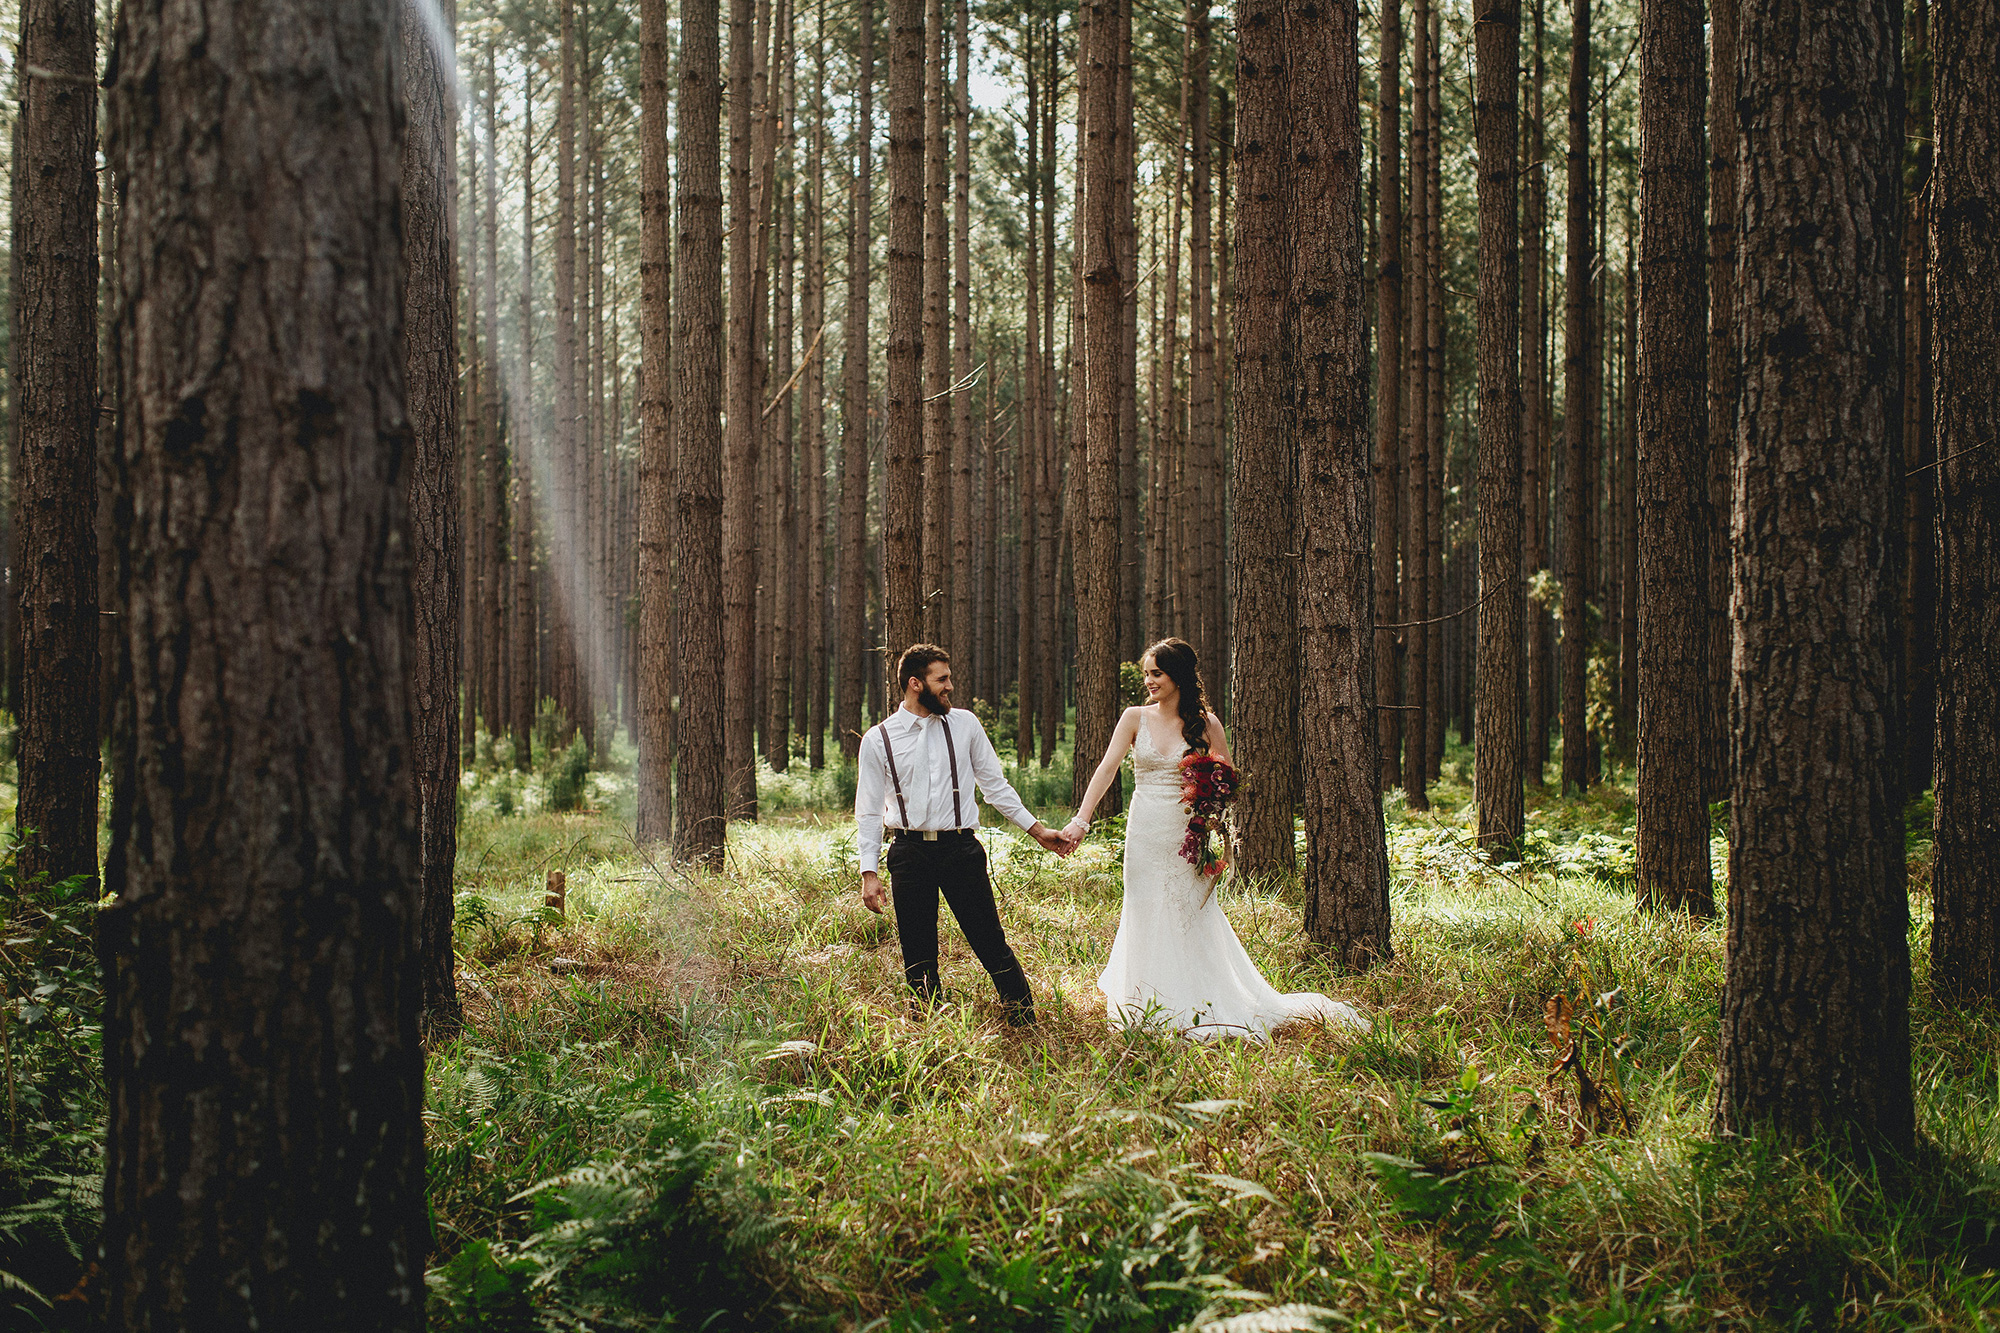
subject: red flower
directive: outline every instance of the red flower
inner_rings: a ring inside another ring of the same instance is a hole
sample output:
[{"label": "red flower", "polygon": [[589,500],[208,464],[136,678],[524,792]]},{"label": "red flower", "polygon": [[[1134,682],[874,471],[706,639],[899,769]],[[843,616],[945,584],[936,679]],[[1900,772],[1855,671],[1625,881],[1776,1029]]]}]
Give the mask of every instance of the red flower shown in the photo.
[{"label": "red flower", "polygon": [[1209,831],[1219,827],[1222,814],[1234,798],[1238,774],[1227,761],[1210,755],[1190,753],[1178,762],[1183,779],[1181,797],[1191,816],[1179,854],[1206,874],[1219,864],[1220,859],[1209,843]]}]

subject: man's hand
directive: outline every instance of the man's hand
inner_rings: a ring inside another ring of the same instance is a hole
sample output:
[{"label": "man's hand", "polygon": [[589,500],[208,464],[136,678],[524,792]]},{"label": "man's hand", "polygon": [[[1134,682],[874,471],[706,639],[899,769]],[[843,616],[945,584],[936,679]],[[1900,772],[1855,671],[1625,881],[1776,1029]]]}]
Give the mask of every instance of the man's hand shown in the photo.
[{"label": "man's hand", "polygon": [[863,905],[872,912],[882,914],[888,901],[888,894],[877,872],[873,871],[865,871],[862,875],[862,885],[861,896]]}]

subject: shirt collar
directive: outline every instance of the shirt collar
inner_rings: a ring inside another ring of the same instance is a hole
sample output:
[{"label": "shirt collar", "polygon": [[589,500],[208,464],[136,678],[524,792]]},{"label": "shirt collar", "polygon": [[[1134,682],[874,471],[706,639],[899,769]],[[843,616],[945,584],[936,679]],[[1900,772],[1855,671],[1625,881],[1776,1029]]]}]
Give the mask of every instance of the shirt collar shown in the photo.
[{"label": "shirt collar", "polygon": [[899,704],[892,715],[900,721],[904,731],[917,731],[934,722],[944,721],[950,714],[941,715],[913,712]]}]

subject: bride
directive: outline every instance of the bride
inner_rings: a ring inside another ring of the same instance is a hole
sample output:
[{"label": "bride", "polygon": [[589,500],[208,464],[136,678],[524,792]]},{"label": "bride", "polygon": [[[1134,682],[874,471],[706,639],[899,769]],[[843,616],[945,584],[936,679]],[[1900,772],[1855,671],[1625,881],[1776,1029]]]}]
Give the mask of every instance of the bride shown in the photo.
[{"label": "bride", "polygon": [[1297,1020],[1315,1020],[1365,1031],[1369,1024],[1353,1007],[1316,993],[1280,993],[1265,980],[1240,943],[1213,892],[1224,865],[1205,876],[1179,853],[1189,814],[1181,803],[1180,759],[1191,751],[1229,758],[1221,721],[1207,709],[1194,650],[1182,639],[1168,638],[1150,647],[1141,661],[1149,704],[1125,708],[1065,837],[1075,843],[1089,831],[1088,816],[1117,778],[1125,753],[1132,751],[1136,783],[1126,825],[1121,920],[1107,967],[1099,980],[1111,1022],[1120,1025],[1159,1024],[1203,1039],[1237,1034],[1261,1041],[1275,1027]]}]

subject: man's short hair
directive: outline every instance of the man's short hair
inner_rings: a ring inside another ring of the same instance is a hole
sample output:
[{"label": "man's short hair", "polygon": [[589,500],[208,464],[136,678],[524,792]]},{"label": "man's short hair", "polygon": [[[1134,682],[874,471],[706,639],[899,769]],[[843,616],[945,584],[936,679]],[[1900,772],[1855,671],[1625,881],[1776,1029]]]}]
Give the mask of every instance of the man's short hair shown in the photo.
[{"label": "man's short hair", "polygon": [[908,681],[913,677],[921,681],[927,681],[928,671],[933,664],[940,662],[950,663],[950,654],[938,645],[927,643],[916,643],[906,649],[899,660],[897,683],[899,691],[907,689]]}]

